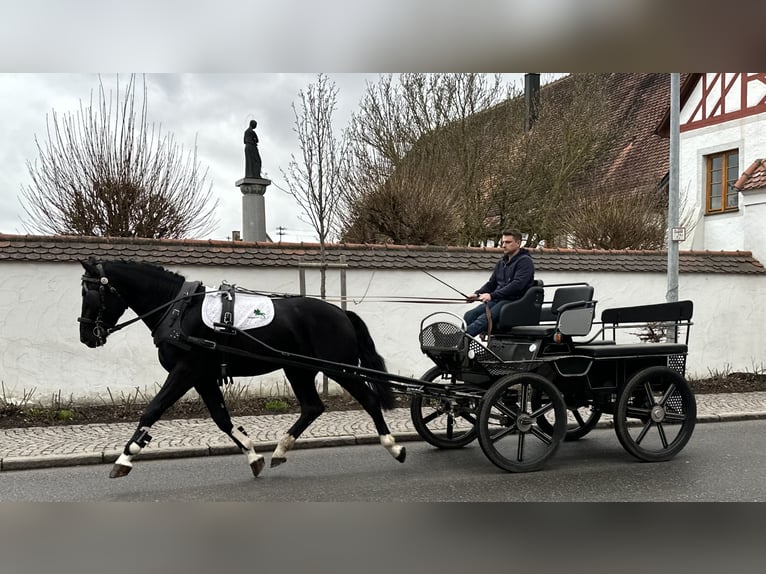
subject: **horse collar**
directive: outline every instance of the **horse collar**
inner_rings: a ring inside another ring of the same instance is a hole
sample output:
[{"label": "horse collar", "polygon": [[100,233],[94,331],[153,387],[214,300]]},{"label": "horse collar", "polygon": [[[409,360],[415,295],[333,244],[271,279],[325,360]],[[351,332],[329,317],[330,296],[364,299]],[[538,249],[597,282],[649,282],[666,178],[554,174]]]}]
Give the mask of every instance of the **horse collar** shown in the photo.
[{"label": "horse collar", "polygon": [[192,296],[196,293],[198,289],[201,285],[200,281],[189,282],[185,281],[175,298],[176,299],[168,308],[153,331],[152,333],[155,346],[159,347],[160,344],[166,342],[182,348],[191,348],[185,341],[186,337],[181,328],[181,321]]}]

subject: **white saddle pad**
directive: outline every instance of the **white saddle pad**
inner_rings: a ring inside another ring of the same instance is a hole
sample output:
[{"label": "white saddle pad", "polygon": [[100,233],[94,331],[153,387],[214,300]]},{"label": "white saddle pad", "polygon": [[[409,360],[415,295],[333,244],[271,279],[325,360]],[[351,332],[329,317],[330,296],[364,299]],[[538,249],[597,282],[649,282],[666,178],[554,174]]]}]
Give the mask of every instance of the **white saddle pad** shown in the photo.
[{"label": "white saddle pad", "polygon": [[[266,296],[241,293],[237,292],[235,296],[234,307],[233,327],[243,330],[266,326],[274,319],[274,310],[273,301]],[[206,287],[207,292],[203,300],[202,309],[202,317],[206,327],[215,328],[214,323],[221,322],[222,300],[228,294],[220,292],[213,288]]]}]

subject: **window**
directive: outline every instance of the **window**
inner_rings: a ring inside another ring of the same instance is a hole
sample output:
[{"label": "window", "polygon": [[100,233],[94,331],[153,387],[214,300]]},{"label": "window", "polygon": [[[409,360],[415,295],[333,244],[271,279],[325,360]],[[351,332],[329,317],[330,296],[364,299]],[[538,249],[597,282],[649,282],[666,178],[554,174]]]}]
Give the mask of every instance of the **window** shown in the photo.
[{"label": "window", "polygon": [[706,213],[719,213],[738,209],[738,193],[731,188],[739,177],[738,150],[731,150],[720,153],[706,156]]}]

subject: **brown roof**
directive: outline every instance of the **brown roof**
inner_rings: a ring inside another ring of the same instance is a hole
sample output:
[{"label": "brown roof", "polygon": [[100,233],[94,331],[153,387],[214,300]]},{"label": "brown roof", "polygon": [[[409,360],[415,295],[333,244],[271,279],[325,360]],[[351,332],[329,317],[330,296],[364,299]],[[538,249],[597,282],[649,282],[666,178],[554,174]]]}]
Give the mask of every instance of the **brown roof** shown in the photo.
[{"label": "brown roof", "polygon": [[[0,235],[0,263],[30,261],[55,263],[74,262],[93,256],[104,259],[132,259],[167,265],[297,267],[301,261],[315,263],[319,261],[319,245],[314,243],[259,243],[204,240],[167,240],[56,236]],[[426,246],[336,244],[327,246],[330,259],[336,263],[342,254],[351,268],[382,269],[477,270],[488,271],[503,252],[498,248],[431,247]],[[531,250],[538,272],[578,271],[583,272],[666,272],[667,253],[659,251],[613,251],[558,249]],[[680,253],[679,267],[681,273],[764,274],[766,270],[749,252],[732,252],[692,251]]]},{"label": "brown roof", "polygon": [[766,188],[766,159],[756,159],[743,173],[733,186],[736,189],[740,191],[746,191]]},{"label": "brown roof", "polygon": [[669,106],[670,92],[670,73],[589,73],[570,75],[543,86],[541,90],[541,98],[547,98],[554,109],[564,110],[570,105],[571,93],[577,77],[599,77],[605,82],[603,92],[607,100],[602,112],[607,116],[598,119],[617,130],[618,139],[610,147],[588,170],[583,183],[591,189],[613,192],[629,192],[659,185],[669,170],[669,140],[657,134],[657,128]]}]

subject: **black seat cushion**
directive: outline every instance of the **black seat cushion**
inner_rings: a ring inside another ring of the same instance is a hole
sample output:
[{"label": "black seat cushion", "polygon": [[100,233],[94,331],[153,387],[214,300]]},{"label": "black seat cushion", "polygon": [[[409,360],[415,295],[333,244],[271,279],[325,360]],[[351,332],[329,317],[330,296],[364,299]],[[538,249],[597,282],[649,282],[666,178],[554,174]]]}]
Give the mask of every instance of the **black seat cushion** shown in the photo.
[{"label": "black seat cushion", "polygon": [[578,345],[575,353],[595,358],[610,358],[640,356],[662,356],[686,354],[688,350],[687,344],[673,343],[645,343],[643,344],[625,344],[605,345],[601,344],[593,345]]}]

